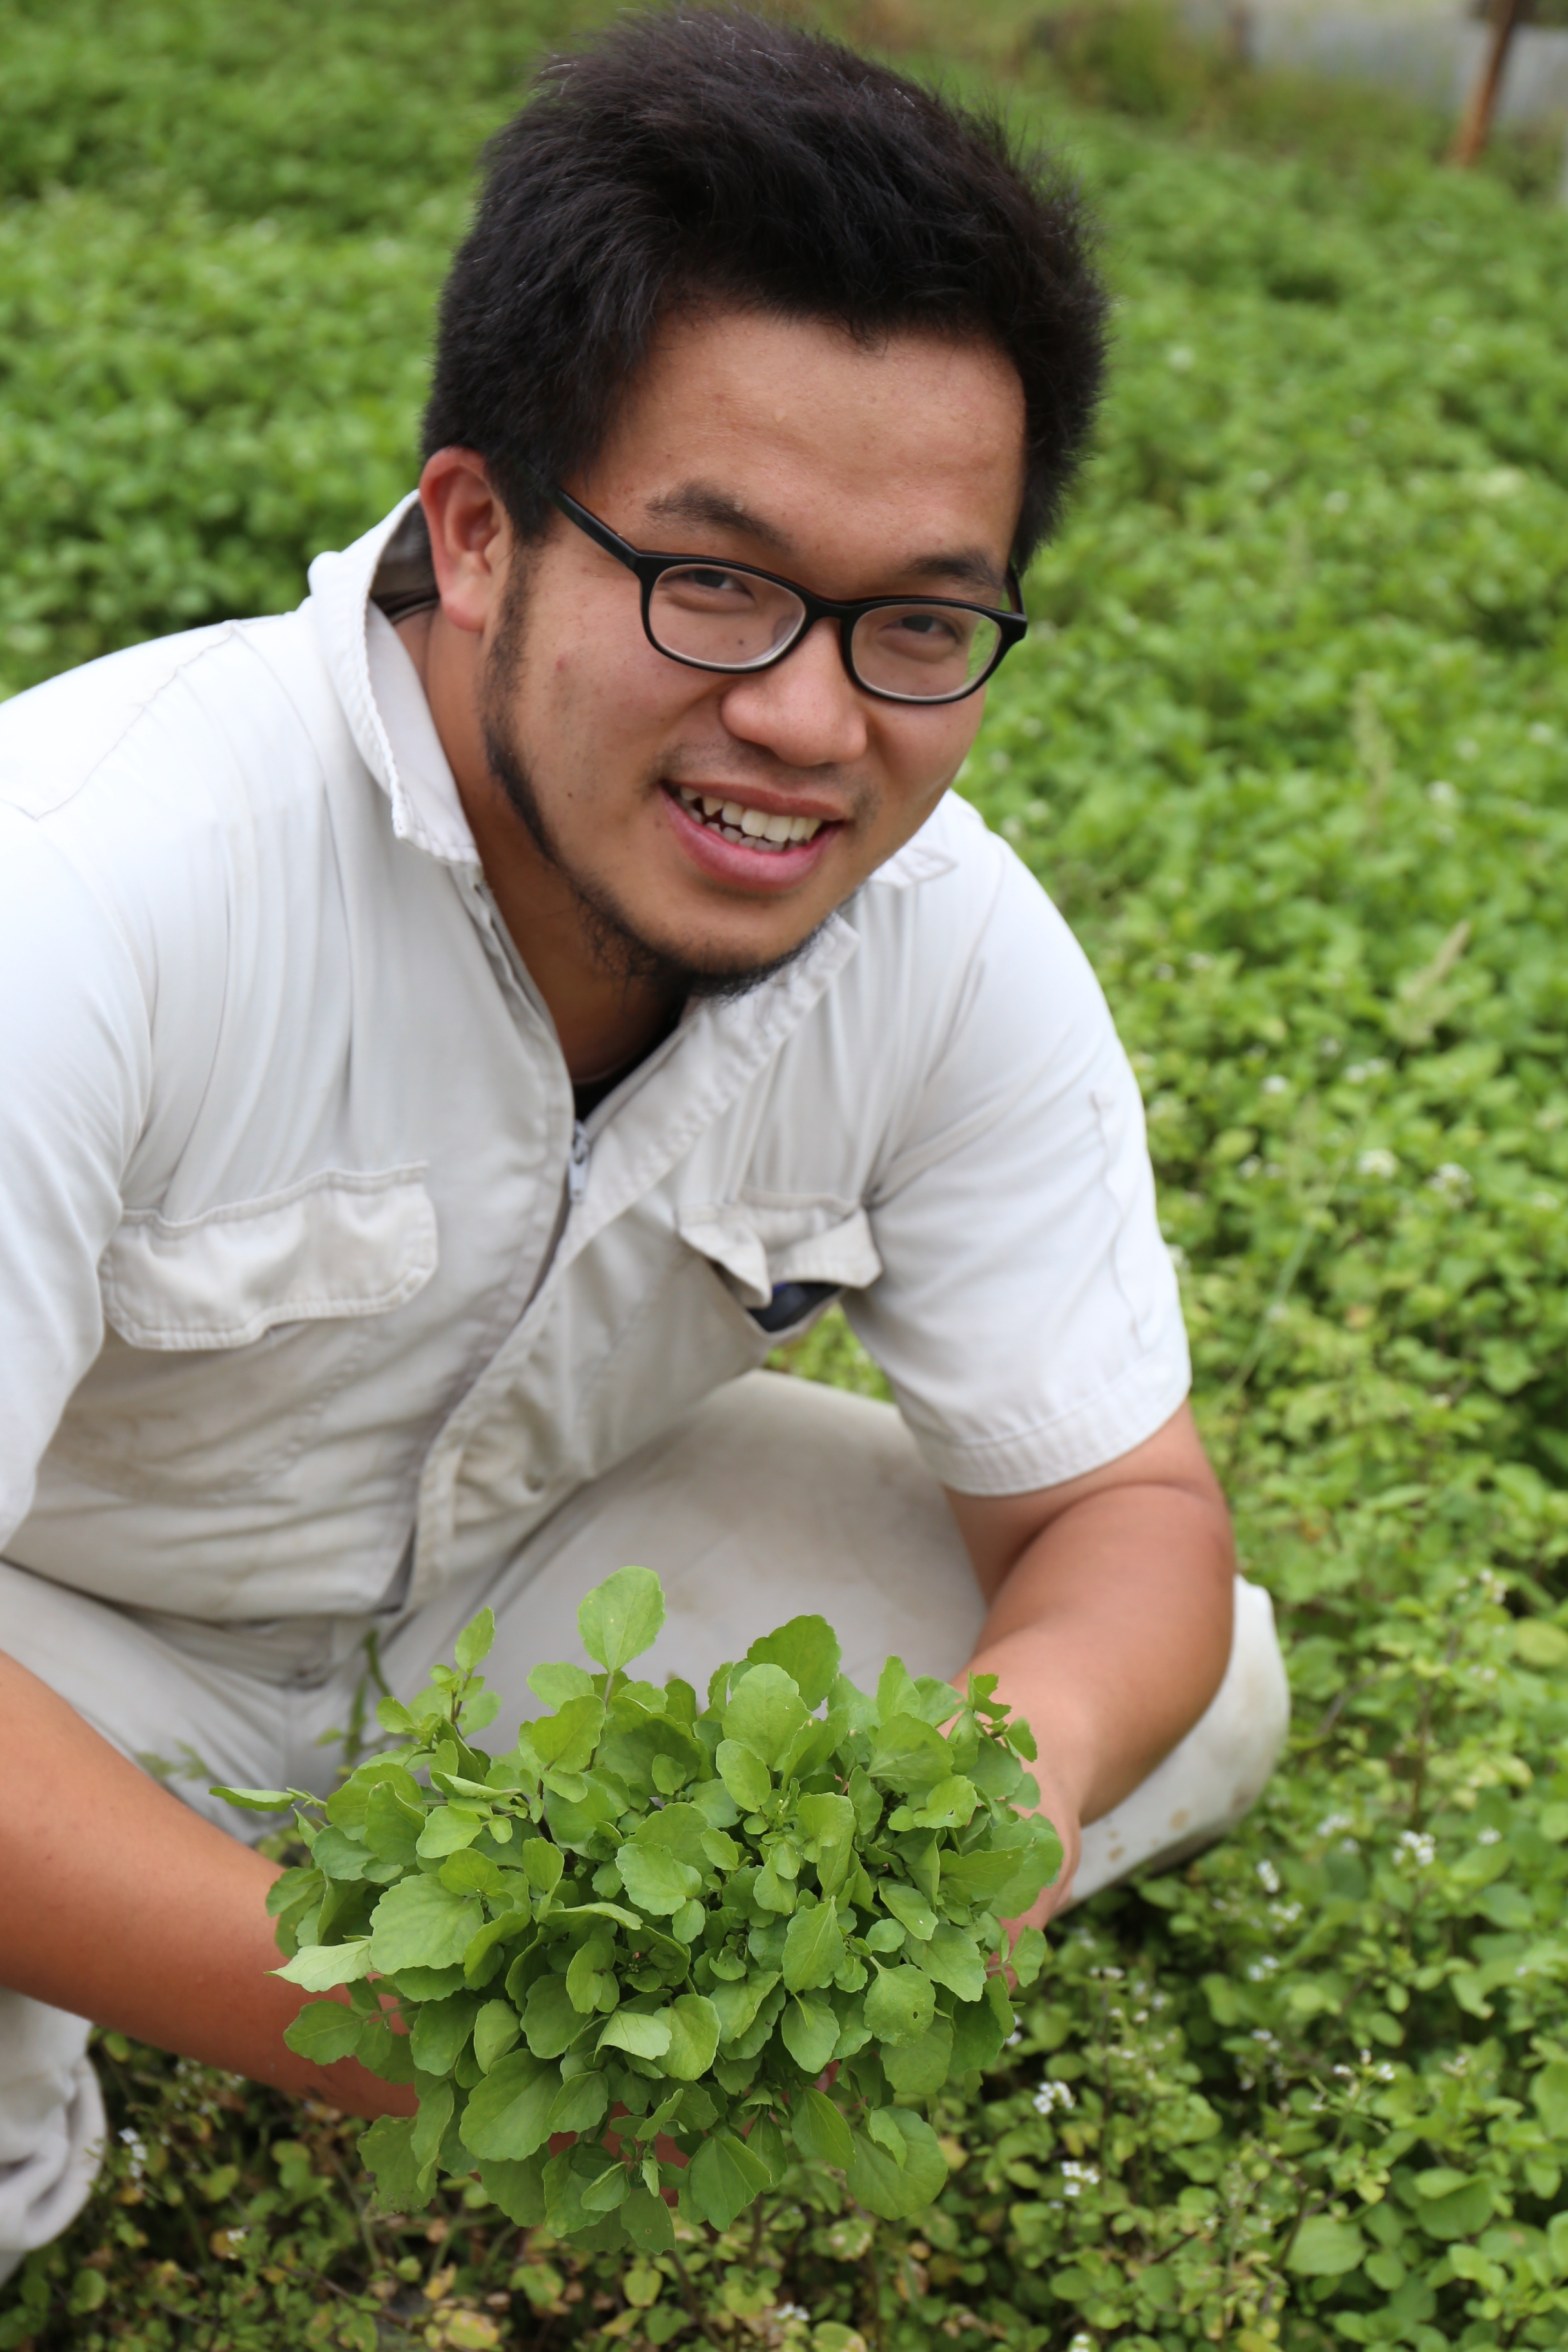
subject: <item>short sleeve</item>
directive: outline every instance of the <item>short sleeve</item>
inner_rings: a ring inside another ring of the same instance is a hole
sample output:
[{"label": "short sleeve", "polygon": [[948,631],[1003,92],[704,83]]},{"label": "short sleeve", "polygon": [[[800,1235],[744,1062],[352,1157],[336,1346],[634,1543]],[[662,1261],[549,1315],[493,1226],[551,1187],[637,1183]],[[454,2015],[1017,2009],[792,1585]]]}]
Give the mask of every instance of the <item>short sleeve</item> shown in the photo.
[{"label": "short sleeve", "polygon": [[952,1010],[910,1113],[889,1140],[868,1205],[883,1276],[846,1301],[851,1325],[883,1368],[926,1463],[948,1487],[975,1496],[1018,1493],[1058,1484],[1127,1454],[1169,1418],[1188,1393],[1190,1364],[1175,1275],[1159,1228],[1139,1089],[1098,982],[1070,931],[1038,885],[1001,843],[988,843],[994,889],[971,928]]},{"label": "short sleeve", "polygon": [[37,1467],[71,1392],[99,1353],[105,1334],[97,1266],[121,1217],[121,1178],[143,1120],[151,1084],[152,1042],[143,991],[131,951],[100,901],[34,819],[0,803],[0,1550],[31,1508]]}]

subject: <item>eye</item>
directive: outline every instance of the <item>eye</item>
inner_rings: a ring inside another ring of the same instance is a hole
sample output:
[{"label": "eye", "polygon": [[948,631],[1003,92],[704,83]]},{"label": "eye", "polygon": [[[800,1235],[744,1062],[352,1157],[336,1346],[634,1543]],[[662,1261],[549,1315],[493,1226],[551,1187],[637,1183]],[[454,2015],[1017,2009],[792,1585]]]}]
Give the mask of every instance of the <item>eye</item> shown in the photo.
[{"label": "eye", "polygon": [[752,601],[756,585],[743,575],[717,565],[692,565],[664,573],[659,582],[659,593],[692,605],[723,604],[735,608]]}]

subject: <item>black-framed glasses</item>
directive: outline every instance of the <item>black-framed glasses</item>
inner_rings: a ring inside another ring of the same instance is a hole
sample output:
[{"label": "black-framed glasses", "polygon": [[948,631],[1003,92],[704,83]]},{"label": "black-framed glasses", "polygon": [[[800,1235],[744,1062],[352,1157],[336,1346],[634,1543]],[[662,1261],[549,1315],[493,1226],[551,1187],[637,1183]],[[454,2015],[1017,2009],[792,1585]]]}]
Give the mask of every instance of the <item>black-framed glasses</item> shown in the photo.
[{"label": "black-framed glasses", "polygon": [[837,622],[844,667],[855,685],[876,698],[906,704],[945,704],[962,699],[984,685],[1008,650],[1024,637],[1027,625],[1015,573],[1006,576],[1016,609],[999,610],[970,602],[926,596],[882,597],[848,602],[826,599],[782,576],[719,558],[637,550],[564,491],[540,479],[539,486],[563,515],[637,577],[640,586],[643,626],[652,646],[668,658],[700,670],[752,675],[783,661],[818,619]]}]

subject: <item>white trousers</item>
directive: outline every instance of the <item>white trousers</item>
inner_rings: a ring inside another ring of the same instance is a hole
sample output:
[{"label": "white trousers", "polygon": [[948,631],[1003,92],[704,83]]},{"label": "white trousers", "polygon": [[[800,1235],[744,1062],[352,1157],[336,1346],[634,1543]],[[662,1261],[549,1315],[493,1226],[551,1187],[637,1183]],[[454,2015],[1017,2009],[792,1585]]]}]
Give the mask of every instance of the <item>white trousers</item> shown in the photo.
[{"label": "white trousers", "polygon": [[[347,1723],[365,1669],[365,1634],[379,1632],[382,1671],[399,1696],[411,1696],[479,1607],[492,1606],[499,1632],[485,1672],[504,1703],[494,1738],[539,1707],[525,1682],[538,1662],[582,1657],[574,1617],[581,1595],[616,1568],[633,1561],[658,1570],[668,1599],[668,1621],[642,1674],[681,1673],[701,1691],[716,1665],[741,1656],[756,1635],[796,1613],[821,1612],[839,1632],[847,1674],[871,1687],[889,1652],[917,1673],[955,1674],[969,1656],[984,1612],[972,1570],[942,1496],[890,1407],[795,1379],[757,1372],[719,1392],[676,1429],[571,1499],[505,1568],[455,1583],[417,1612],[367,1620],[302,1619],[237,1626],[116,1610],[0,1561],[0,1647],[44,1679],[120,1750],[173,1777],[170,1785],[199,1811],[238,1836],[268,1826],[210,1798],[207,1784],[332,1788],[339,1754],[321,1735]],[[1289,1702],[1268,1595],[1238,1580],[1233,1654],[1221,1689],[1201,1722],[1128,1800],[1086,1831],[1074,1894],[1079,1900],[1141,1866],[1173,1861],[1224,1833],[1256,1799],[1285,1740]],[[90,2189],[105,2121],[81,2019],[0,1990],[0,2276],[68,2224]]]}]

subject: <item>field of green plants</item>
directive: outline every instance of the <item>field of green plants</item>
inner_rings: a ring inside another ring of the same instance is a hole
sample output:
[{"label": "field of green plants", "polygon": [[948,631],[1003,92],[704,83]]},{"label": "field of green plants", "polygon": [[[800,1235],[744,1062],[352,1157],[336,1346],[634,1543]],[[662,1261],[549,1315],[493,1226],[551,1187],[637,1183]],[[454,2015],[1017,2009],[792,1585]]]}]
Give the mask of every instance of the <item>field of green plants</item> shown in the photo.
[{"label": "field of green plants", "polygon": [[[1043,38],[1008,7],[986,62],[1100,194],[1117,308],[1114,392],[1082,496],[1028,583],[1031,638],[1002,674],[963,784],[1061,903],[1094,958],[1136,1063],[1193,1333],[1202,1420],[1235,1504],[1247,1570],[1276,1596],[1296,1692],[1292,1751],[1244,1830],[1181,1873],[1097,1898],[1062,1922],[1003,2062],[937,2111],[949,2185],[916,2222],[885,2223],[786,2187],[760,2221],[622,2267],[504,2222],[478,2182],[416,2221],[376,2212],[346,2122],[105,2037],[99,2048],[116,2133],[100,2188],[74,2231],[0,2293],[0,2352],[296,2352],[296,2347],[685,2345],[1063,2352],[1561,2346],[1568,2333],[1568,1094],[1560,1067],[1568,1017],[1568,225],[1520,163],[1463,178],[1429,161],[1442,127],[1229,81],[1173,43]],[[563,0],[362,1],[3,1],[0,46],[0,693],[142,635],[296,602],[310,553],[354,536],[408,485],[434,292],[467,205],[470,160],[539,47],[608,13]],[[842,1324],[828,1323],[793,1369],[874,1387]],[[942,7],[903,16],[890,4],[852,21],[871,37],[941,42]]]}]

